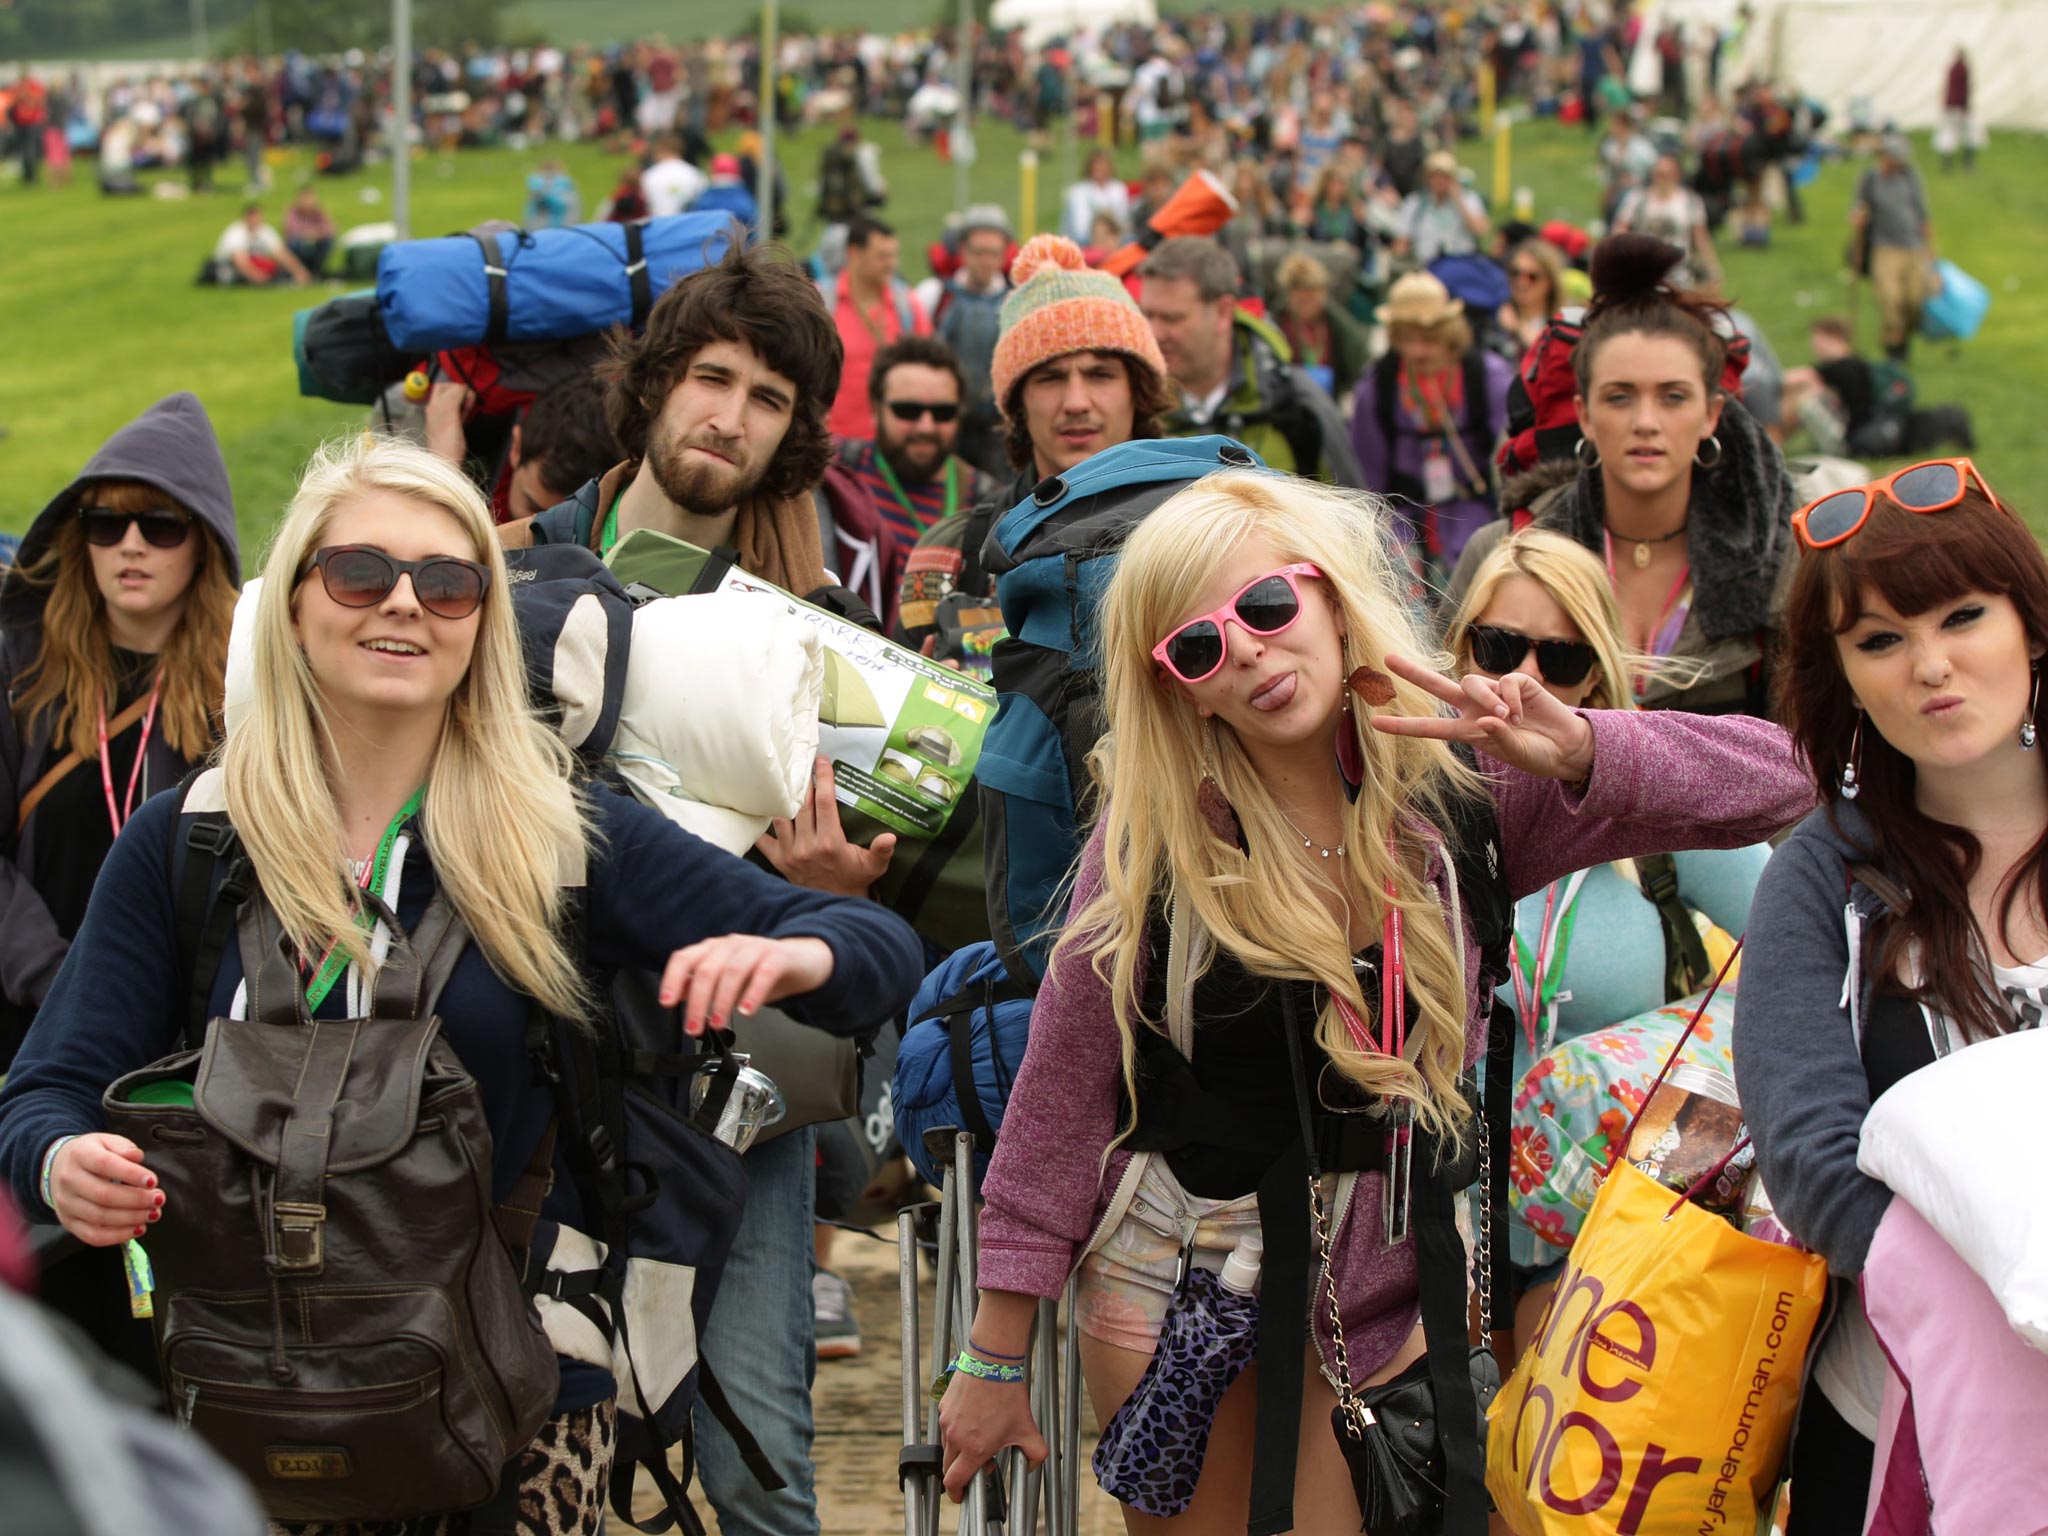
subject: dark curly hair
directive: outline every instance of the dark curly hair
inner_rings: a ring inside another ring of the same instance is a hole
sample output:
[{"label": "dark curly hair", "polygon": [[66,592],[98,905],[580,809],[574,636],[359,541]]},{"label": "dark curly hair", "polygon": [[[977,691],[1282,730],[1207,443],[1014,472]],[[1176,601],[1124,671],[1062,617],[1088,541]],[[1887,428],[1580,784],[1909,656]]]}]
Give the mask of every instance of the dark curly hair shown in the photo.
[{"label": "dark curly hair", "polygon": [[[1131,392],[1133,409],[1132,440],[1150,440],[1163,436],[1164,419],[1176,407],[1164,379],[1143,361],[1121,352],[1104,352],[1122,361]],[[1034,463],[1034,450],[1022,401],[1023,388],[1036,370],[1035,366],[1016,381],[1002,407],[1006,454],[1012,466],[1020,470]]]},{"label": "dark curly hair", "polygon": [[698,350],[718,340],[743,344],[794,385],[795,403],[789,427],[760,485],[764,494],[784,500],[807,494],[823,476],[833,450],[825,418],[838,391],[844,348],[817,286],[786,249],[770,246],[747,248],[735,240],[720,261],[676,283],[655,303],[641,336],[619,329],[611,337],[609,358],[599,368],[607,383],[606,414],[626,458],[637,462],[645,456],[649,429]]}]

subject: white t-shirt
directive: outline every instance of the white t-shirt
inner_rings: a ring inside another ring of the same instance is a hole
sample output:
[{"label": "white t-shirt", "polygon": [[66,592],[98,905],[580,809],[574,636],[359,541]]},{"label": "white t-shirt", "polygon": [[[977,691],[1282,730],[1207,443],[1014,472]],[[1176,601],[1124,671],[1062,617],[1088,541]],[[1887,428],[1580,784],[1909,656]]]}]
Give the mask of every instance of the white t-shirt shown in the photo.
[{"label": "white t-shirt", "polygon": [[694,166],[677,157],[654,162],[643,174],[641,180],[642,193],[647,202],[650,216],[659,217],[675,215],[685,211],[709,186],[708,178]]},{"label": "white t-shirt", "polygon": [[[1883,1352],[1863,1310],[1859,1291],[1849,1287],[1814,1367],[1813,1380],[1846,1423],[1874,1442],[1877,1437],[1887,1368]],[[2048,956],[2029,965],[2010,967],[1992,965],[1992,976],[2017,1029],[2040,1028],[2048,1014]],[[1922,1008],[1938,1058],[1969,1044],[1950,1019]]]},{"label": "white t-shirt", "polygon": [[242,220],[236,219],[221,235],[212,254],[215,262],[230,262],[238,254],[258,254],[276,258],[286,249],[281,235],[271,226],[264,224],[252,233]]}]

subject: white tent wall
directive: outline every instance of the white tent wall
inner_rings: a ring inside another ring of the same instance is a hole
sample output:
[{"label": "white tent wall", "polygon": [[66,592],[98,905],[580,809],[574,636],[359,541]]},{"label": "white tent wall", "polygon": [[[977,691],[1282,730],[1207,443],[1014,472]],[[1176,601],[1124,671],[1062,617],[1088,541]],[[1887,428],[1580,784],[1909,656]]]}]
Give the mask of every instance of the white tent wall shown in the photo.
[{"label": "white tent wall", "polygon": [[1868,97],[1878,122],[1910,129],[1931,127],[1941,118],[1946,75],[1958,45],[1967,50],[1972,74],[1972,114],[1980,124],[2000,128],[2048,131],[2048,0],[1766,0],[1756,8],[1732,76],[1724,69],[1724,83],[1765,76],[1823,102],[1836,124],[1846,121],[1851,98]]},{"label": "white tent wall", "polygon": [[1039,47],[1059,36],[1071,37],[1125,24],[1155,25],[1158,15],[1155,0],[996,0],[990,13],[993,26],[1023,29],[1027,46]]}]

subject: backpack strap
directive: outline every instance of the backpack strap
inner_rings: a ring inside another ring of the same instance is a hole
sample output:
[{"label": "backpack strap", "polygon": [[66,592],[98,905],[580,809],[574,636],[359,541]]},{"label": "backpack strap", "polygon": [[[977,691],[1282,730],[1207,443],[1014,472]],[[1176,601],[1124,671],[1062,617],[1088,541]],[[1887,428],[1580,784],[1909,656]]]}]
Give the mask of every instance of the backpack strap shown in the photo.
[{"label": "backpack strap", "polygon": [[1374,391],[1376,421],[1390,460],[1395,439],[1395,419],[1400,361],[1399,353],[1390,350],[1375,363]]},{"label": "backpack strap", "polygon": [[[203,1041],[210,1013],[211,987],[234,929],[237,910],[255,891],[253,869],[241,848],[224,803],[222,772],[218,767],[195,770],[179,785],[177,822],[185,827],[185,859],[173,894],[177,941],[187,1001],[180,1047],[193,1050]],[[213,888],[213,872],[225,860],[227,868],[217,891]]]},{"label": "backpack strap", "polygon": [[1034,992],[1005,974],[999,978],[993,975],[969,984],[922,1016],[946,1022],[952,1082],[964,1129],[974,1137],[978,1148],[993,1149],[997,1135],[981,1104],[973,1078],[972,1023],[974,1016],[986,1009],[990,1015],[992,1056],[1000,1076],[1002,1064],[994,1049],[993,1015],[997,1003],[1029,999]]},{"label": "backpack strap", "polygon": [[1912,904],[1911,897],[1903,888],[1874,864],[1860,862],[1847,865],[1847,871],[1852,880],[1863,885],[1879,898],[1894,916],[1908,912]]},{"label": "backpack strap", "polygon": [[475,241],[481,251],[488,285],[489,315],[485,334],[481,343],[485,346],[495,346],[505,341],[509,330],[509,307],[507,289],[508,274],[495,239],[469,230],[469,237]]},{"label": "backpack strap", "polygon": [[1665,996],[1667,1002],[1683,997],[1708,982],[1715,973],[1696,923],[1680,896],[1674,857],[1666,852],[1638,857],[1635,861],[1644,895],[1655,905],[1663,932],[1665,959]]},{"label": "backpack strap", "polygon": [[651,311],[653,300],[650,275],[644,251],[643,226],[635,221],[622,225],[628,261],[625,270],[630,282],[632,310],[630,328],[637,332],[643,327]]}]

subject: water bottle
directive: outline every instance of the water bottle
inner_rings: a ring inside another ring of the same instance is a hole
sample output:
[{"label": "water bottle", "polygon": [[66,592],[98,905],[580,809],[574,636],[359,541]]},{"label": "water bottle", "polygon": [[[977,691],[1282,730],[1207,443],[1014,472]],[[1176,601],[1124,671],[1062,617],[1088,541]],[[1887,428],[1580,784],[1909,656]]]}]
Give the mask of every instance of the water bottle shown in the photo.
[{"label": "water bottle", "polygon": [[1243,1236],[1219,1272],[1190,1267],[1171,1300],[1154,1356],[1129,1399],[1118,1409],[1099,1439],[1092,1463],[1101,1486],[1117,1500],[1144,1514],[1164,1519],[1184,1513],[1194,1496],[1217,1406],[1230,1385],[1255,1356],[1258,1306],[1254,1293],[1262,1262],[1262,1236],[1255,1230]]}]

